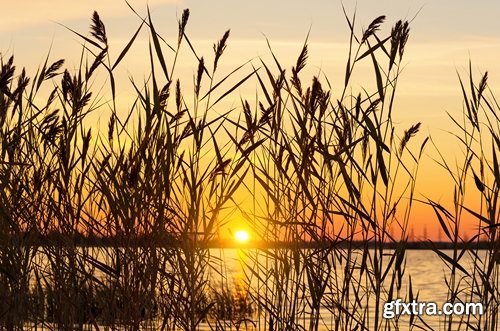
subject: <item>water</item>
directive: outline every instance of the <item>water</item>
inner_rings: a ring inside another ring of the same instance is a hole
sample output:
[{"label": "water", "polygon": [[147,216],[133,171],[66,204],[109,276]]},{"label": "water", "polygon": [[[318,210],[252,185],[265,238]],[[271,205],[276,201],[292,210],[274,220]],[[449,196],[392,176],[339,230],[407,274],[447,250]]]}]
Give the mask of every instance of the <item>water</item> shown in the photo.
[{"label": "water", "polygon": [[[252,308],[250,313],[241,315],[256,324],[258,330],[264,330],[271,315],[270,311],[279,312],[290,315],[291,309],[289,304],[295,301],[290,299],[298,292],[299,298],[292,316],[307,329],[310,323],[311,304],[314,300],[308,285],[315,283],[313,279],[308,279],[303,271],[303,256],[310,256],[311,251],[303,250],[302,255],[290,250],[270,250],[267,255],[258,250],[246,249],[210,249],[210,265],[207,269],[206,277],[210,281],[212,289],[223,293],[224,286],[235,297],[241,300],[231,304]],[[364,325],[370,326],[374,324],[374,297],[366,277],[360,277],[359,269],[354,269],[349,296],[345,301],[341,300],[346,275],[344,274],[345,261],[328,254],[322,263],[336,264],[330,275],[322,275],[327,284],[321,303],[319,330],[334,330],[335,316],[341,311],[342,315],[351,314],[358,320],[365,319]],[[399,297],[404,301],[408,301],[410,274],[414,296],[418,296],[418,302],[436,302],[439,308],[447,301],[448,291],[445,278],[449,273],[447,266],[435,253],[429,250],[407,250],[406,255],[406,269],[399,294],[394,294],[393,297]],[[424,329],[445,330],[444,317],[421,315],[423,322],[417,320],[417,324]],[[113,252],[109,248],[90,248],[87,254],[106,265],[112,265]],[[390,325],[390,329],[408,330],[409,317],[405,316],[398,319],[397,326],[395,320],[381,320]],[[467,270],[472,270],[472,261],[469,255],[464,255],[460,262]],[[368,306],[358,307],[351,306],[356,302],[354,289],[358,288],[361,302]],[[299,270],[304,277],[299,280],[293,278],[297,261],[301,261]],[[105,279],[104,273],[98,268],[93,268],[94,275],[99,279]],[[257,305],[254,299],[263,301],[268,299],[268,310]],[[361,251],[355,251],[356,266],[361,264]],[[200,330],[210,330],[210,321],[203,321]],[[38,256],[39,265],[48,265],[48,260]],[[343,308],[336,308],[331,302],[344,302]],[[389,273],[385,282],[387,289],[390,285],[391,273]],[[384,263],[388,263],[392,251],[388,251]],[[167,266],[167,272],[174,273],[176,268]],[[270,255],[283,259],[279,264]],[[451,256],[452,251],[442,251]],[[383,293],[381,298],[387,298],[387,293]],[[279,301],[279,291],[283,296]],[[167,251],[162,249],[160,255]],[[334,251],[334,255],[342,251]],[[277,280],[278,276],[283,277]],[[279,304],[279,308],[274,305]]]},{"label": "water", "polygon": [[[438,257],[436,253],[430,250],[408,250],[406,253],[406,270],[404,275],[400,293],[401,298],[403,302],[408,302],[409,284],[410,274],[411,276],[412,289],[414,297],[418,295],[418,302],[435,302],[440,310],[442,305],[447,302],[448,290],[445,279],[449,275],[450,271],[446,264]],[[245,268],[249,268],[255,262],[255,258],[248,258],[256,252],[251,252],[235,249],[225,249],[221,256],[225,260],[228,273],[227,277],[237,280],[241,279],[245,279]],[[424,314],[421,317],[425,323],[417,320],[417,324],[426,329],[441,330],[445,330],[445,319],[441,316],[430,316]],[[333,328],[333,321],[332,312],[328,309],[321,309],[322,320],[326,323],[319,329],[324,330],[329,330]],[[409,317],[404,316],[399,319],[397,328],[401,330],[407,329],[409,325]],[[465,255],[459,262],[469,270],[472,270],[473,264],[470,256]],[[372,306],[368,310],[372,325],[375,311]],[[341,282],[344,280],[344,275],[340,274],[331,276]],[[254,276],[251,281],[254,292],[256,280]],[[444,253],[452,257],[452,251],[444,251]],[[355,280],[360,275],[358,274],[354,276]],[[264,257],[258,257],[257,259],[264,259]],[[247,270],[246,275],[251,274]],[[392,319],[389,323],[395,323]],[[215,250],[213,254],[218,254]],[[327,321],[331,321],[330,326]],[[386,262],[390,259],[388,256]],[[394,325],[391,329],[396,328]]]},{"label": "water", "polygon": [[[411,275],[414,289],[419,290],[419,299],[422,301],[430,301],[445,302],[447,297],[447,288],[444,280],[449,271],[445,264],[441,260],[432,250],[408,250],[406,253],[407,258],[406,267],[406,275]],[[247,252],[237,249],[224,249],[222,256],[225,260],[228,273],[228,278],[241,278],[243,274],[243,269],[242,262],[247,259]],[[466,255],[460,263],[472,267],[472,262]],[[211,255],[218,256],[217,250],[214,250]],[[442,251],[451,256],[452,251]],[[409,285],[405,282],[405,286]]]}]

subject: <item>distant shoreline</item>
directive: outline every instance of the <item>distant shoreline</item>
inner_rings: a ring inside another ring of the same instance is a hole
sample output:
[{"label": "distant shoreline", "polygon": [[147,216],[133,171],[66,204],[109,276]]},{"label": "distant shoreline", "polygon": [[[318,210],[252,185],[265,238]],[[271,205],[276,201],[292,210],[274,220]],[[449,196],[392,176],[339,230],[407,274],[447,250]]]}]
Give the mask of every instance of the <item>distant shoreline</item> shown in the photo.
[{"label": "distant shoreline", "polygon": [[[343,242],[339,243],[329,242],[308,242],[298,243],[278,242],[274,243],[252,242],[244,244],[226,241],[222,242],[212,243],[207,246],[210,248],[243,248],[266,249],[294,249],[292,248],[305,249],[338,248],[344,249],[350,247],[354,249],[362,249],[366,246],[371,249],[377,245],[373,242],[366,243],[361,241],[356,241],[349,243]],[[484,241],[471,243],[471,244],[460,243],[456,244],[449,242],[414,241],[416,242],[396,243],[384,243],[383,246],[386,249],[396,250],[398,246],[403,245],[405,249],[414,250],[425,250],[436,249],[443,250],[456,248],[461,249],[467,248],[472,249],[486,249],[493,248],[493,244]]]},{"label": "distant shoreline", "polygon": [[[0,244],[3,246],[33,246],[48,247],[53,246],[68,247],[72,246],[79,247],[151,247],[153,242],[155,247],[162,248],[172,248],[185,246],[188,241],[170,238],[155,238],[155,240],[145,237],[140,237],[130,238],[124,237],[118,238],[114,237],[110,238],[77,236],[70,237],[54,234],[41,237],[40,236],[17,238],[12,237],[8,238],[4,238]],[[276,242],[250,241],[246,243],[240,243],[228,238],[227,240],[200,240],[195,243],[191,242],[196,248],[247,249],[344,249],[348,248],[359,249],[380,247],[380,243],[359,241],[353,241],[349,242],[345,241],[337,242],[332,241],[312,242]],[[383,243],[382,248],[396,250],[399,246],[409,250],[450,249],[462,249],[466,248],[473,249],[489,249],[493,248],[494,244],[484,241],[468,243],[461,243],[455,244],[451,242],[414,241],[412,242],[399,242]]]}]

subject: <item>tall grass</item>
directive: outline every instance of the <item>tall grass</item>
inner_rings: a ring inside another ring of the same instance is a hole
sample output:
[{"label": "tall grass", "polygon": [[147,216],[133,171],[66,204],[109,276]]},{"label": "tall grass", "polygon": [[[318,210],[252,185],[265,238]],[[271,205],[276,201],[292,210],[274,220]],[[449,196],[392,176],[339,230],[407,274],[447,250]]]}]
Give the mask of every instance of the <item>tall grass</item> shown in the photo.
[{"label": "tall grass", "polygon": [[[346,16],[351,32],[349,53],[347,57],[345,82],[336,99],[327,78],[313,77],[311,85],[305,85],[300,76],[306,63],[308,50],[306,41],[289,78],[275,57],[276,74],[264,61],[265,74],[256,73],[267,102],[260,104],[261,114],[260,119],[254,117],[248,103],[244,103],[246,126],[241,143],[262,145],[255,153],[252,168],[256,184],[249,189],[253,192],[263,192],[261,202],[248,218],[264,242],[285,241],[288,249],[272,249],[255,252],[247,270],[256,300],[266,316],[266,327],[273,330],[300,329],[317,330],[327,325],[338,330],[364,329],[375,330],[398,326],[380,320],[382,303],[405,294],[401,290],[404,273],[407,232],[419,155],[409,152],[408,143],[419,130],[419,123],[405,131],[399,140],[392,120],[393,102],[403,54],[409,31],[407,22],[397,22],[389,36],[379,37],[378,30],[386,17],[377,17],[359,37],[354,30],[354,20]],[[357,64],[368,60],[373,66],[373,78],[375,90],[353,94],[351,78]],[[385,245],[390,242],[398,245],[396,251],[385,251]],[[398,236],[391,236],[390,227],[398,227]],[[305,243],[313,243],[314,249],[303,249]],[[402,162],[408,153],[411,160]]]},{"label": "tall grass", "polygon": [[[445,169],[453,183],[453,206],[447,207],[436,201],[427,202],[433,209],[441,227],[448,240],[454,244],[451,256],[434,249],[450,271],[446,279],[449,302],[483,302],[485,313],[481,316],[454,317],[450,316],[444,319],[445,329],[450,330],[460,327],[474,329],[494,330],[498,328],[499,286],[498,264],[499,240],[497,229],[500,220],[498,211],[500,183],[498,160],[498,153],[500,146],[500,130],[498,112],[499,106],[492,92],[488,86],[488,72],[484,73],[478,83],[474,80],[471,63],[466,81],[459,77],[463,98],[463,111],[461,119],[450,117],[456,127],[456,132],[452,134],[464,151],[453,167],[453,160],[448,160],[440,153],[439,164]],[[475,224],[477,231],[471,238],[467,238],[461,231],[463,223]],[[462,262],[468,256],[473,262],[471,267]]]},{"label": "tall grass", "polygon": [[[64,61],[60,60],[49,66],[45,63],[34,77],[31,89],[23,70],[16,87],[13,83],[14,69],[12,58],[2,67],[2,182],[4,187],[2,199],[3,231],[2,274],[6,297],[3,317],[7,327],[20,326],[33,317],[32,323],[47,325],[54,323],[60,329],[71,329],[75,326],[94,325],[126,326],[138,330],[146,322],[160,318],[161,328],[194,330],[206,318],[213,303],[207,301],[210,290],[209,269],[219,270],[209,255],[208,245],[224,221],[219,215],[243,180],[244,161],[227,157],[227,146],[219,146],[215,136],[219,136],[227,115],[209,116],[214,104],[248,79],[253,69],[228,90],[222,90],[221,83],[240,70],[215,80],[217,65],[226,47],[229,30],[214,47],[214,59],[210,70],[202,58],[198,58],[193,104],[187,103],[179,80],[175,80],[175,63],[184,39],[189,10],[185,10],[180,20],[176,47],[169,46],[156,32],[149,13],[142,21],[136,33],[115,60],[110,57],[105,26],[96,12],[92,17],[91,38],[76,32],[84,43],[81,65],[74,73],[61,69]],[[116,107],[114,71],[130,49],[139,33],[146,25],[149,30],[151,75],[142,87],[131,81],[137,92],[137,98],[125,118],[119,118]],[[85,126],[85,118],[95,110],[100,96],[92,96],[93,75],[101,71],[108,75],[111,111],[107,132],[92,133]],[[56,85],[44,107],[35,106],[36,94],[45,81],[52,81]],[[30,306],[25,301],[29,300],[33,289],[37,291],[33,296],[40,301]],[[99,244],[94,249],[80,244],[83,239]],[[172,65],[167,69],[165,47],[173,59]],[[38,310],[32,315],[27,315],[26,306]],[[215,155],[207,155],[207,151],[215,151]],[[160,67],[161,77],[155,67]]]},{"label": "tall grass", "polygon": [[[213,54],[200,56],[185,32],[190,12],[185,10],[178,22],[177,39],[168,43],[156,30],[149,12],[144,18],[133,9],[140,21],[136,32],[115,58],[110,50],[105,25],[94,12],[89,36],[73,31],[83,43],[80,65],[75,70],[64,69],[64,59],[51,63],[49,55],[31,80],[23,69],[19,75],[11,58],[1,57],[0,86],[1,191],[0,196],[0,325],[8,331],[25,327],[67,330],[80,329],[127,329],[196,330],[203,325],[211,329],[308,330],[383,330],[426,327],[423,318],[382,320],[382,304],[398,297],[410,302],[419,295],[405,269],[409,225],[414,198],[418,168],[428,138],[414,142],[420,122],[402,130],[391,120],[402,58],[409,35],[409,22],[398,21],[385,36],[379,31],[386,17],[378,17],[359,34],[354,17],[344,16],[351,31],[343,85],[334,89],[325,74],[304,78],[308,57],[307,38],[291,71],[281,65],[268,40],[271,64],[261,59],[243,64],[223,76],[219,70],[231,34],[227,30],[213,46]],[[433,201],[426,202],[434,209],[445,234],[454,245],[453,257],[435,250],[451,270],[446,282],[450,301],[482,298],[489,312],[476,320],[461,320],[467,329],[495,329],[497,325],[498,268],[497,208],[499,184],[497,152],[499,146],[497,104],[492,95],[487,98],[486,74],[477,87],[470,79],[470,93],[462,86],[466,102],[463,125],[456,121],[464,136],[457,136],[467,149],[464,164],[455,174],[443,157],[442,163],[457,183],[454,212]],[[244,279],[230,279],[224,251],[210,248],[227,228],[230,215],[240,213],[264,247],[245,250]],[[125,114],[118,106],[116,73],[141,33],[147,33],[150,71],[142,84],[130,79],[137,96]],[[223,102],[250,80],[259,85],[256,106],[243,99],[239,108],[224,109]],[[175,65],[184,48],[193,55],[195,68],[192,86],[179,80]],[[478,234],[461,250],[461,213],[468,213],[478,220]],[[480,193],[481,208],[478,212],[464,205],[464,190],[471,177]],[[363,77],[360,89],[353,73],[363,61],[373,67],[372,76]],[[90,118],[97,113],[109,119],[105,128],[90,130]],[[459,263],[464,254],[470,254],[475,262],[471,272]],[[490,244],[485,258],[474,244],[484,237]],[[101,93],[93,87],[98,75],[106,77],[108,84]],[[99,101],[106,92],[112,97],[104,110]],[[455,325],[452,316],[443,322],[450,331]],[[241,202],[241,197],[251,197],[251,204]],[[49,85],[53,86],[47,95],[41,92]]]}]

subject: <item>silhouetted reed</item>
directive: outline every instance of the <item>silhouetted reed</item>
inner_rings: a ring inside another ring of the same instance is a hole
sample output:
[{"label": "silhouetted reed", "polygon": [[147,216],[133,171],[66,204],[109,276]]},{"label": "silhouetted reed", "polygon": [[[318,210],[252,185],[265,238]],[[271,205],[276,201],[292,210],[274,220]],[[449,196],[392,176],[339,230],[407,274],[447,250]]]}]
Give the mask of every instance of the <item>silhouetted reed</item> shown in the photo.
[{"label": "silhouetted reed", "polygon": [[[405,271],[410,222],[419,164],[428,139],[419,137],[420,122],[401,130],[392,120],[396,90],[409,31],[408,22],[398,21],[387,36],[379,33],[385,17],[378,17],[359,35],[354,18],[345,15],[350,32],[344,84],[334,90],[324,73],[305,78],[308,58],[308,37],[290,71],[281,65],[268,40],[271,64],[261,59],[245,63],[224,76],[218,73],[230,35],[229,29],[214,45],[212,55],[199,56],[185,32],[190,13],[186,9],[179,20],[177,38],[171,45],[157,33],[150,15],[140,17],[138,29],[116,58],[110,55],[106,29],[98,14],[93,13],[89,37],[72,30],[84,43],[80,65],[74,70],[65,69],[64,59],[49,63],[49,54],[32,79],[16,70],[13,58],[0,57],[0,184],[0,326],[5,329],[42,328],[63,330],[84,329],[124,329],[197,330],[203,325],[215,330],[324,330],[379,330],[425,328],[425,317],[382,320],[382,304],[395,298],[416,299],[418,291]],[[455,172],[443,156],[440,161],[456,183],[452,211],[434,201],[425,201],[435,211],[443,232],[454,246],[453,257],[434,249],[451,271],[446,277],[450,302],[480,300],[488,307],[485,316],[461,319],[465,329],[496,329],[498,316],[498,200],[500,181],[497,152],[500,147],[498,104],[487,86],[487,74],[475,86],[471,73],[469,92],[461,81],[465,102],[463,123],[454,120],[460,130],[456,137],[465,147],[464,165]],[[148,32],[150,72],[142,85],[131,79],[136,96],[126,115],[117,107],[115,70],[128,55],[139,33]],[[222,249],[211,249],[234,213],[240,213],[258,240],[269,247],[244,250],[243,279],[231,281]],[[250,80],[258,83],[260,98],[254,103],[242,99],[240,108],[224,109],[223,102]],[[192,89],[179,78],[175,67],[183,46],[196,58]],[[467,241],[460,234],[463,214],[478,220],[478,234]],[[480,210],[465,205],[465,187],[473,183],[479,192]],[[372,74],[355,83],[353,73],[362,61],[373,66]],[[109,119],[104,127],[90,129],[89,118],[97,113]],[[107,77],[107,91],[97,92],[91,86],[97,74]],[[99,104],[100,92],[112,95],[105,112]],[[490,244],[485,256],[474,245],[484,238]],[[475,261],[472,270],[459,262],[466,253]],[[443,325],[451,330],[455,319],[447,316]],[[46,95],[41,88],[52,83],[53,87]]]}]

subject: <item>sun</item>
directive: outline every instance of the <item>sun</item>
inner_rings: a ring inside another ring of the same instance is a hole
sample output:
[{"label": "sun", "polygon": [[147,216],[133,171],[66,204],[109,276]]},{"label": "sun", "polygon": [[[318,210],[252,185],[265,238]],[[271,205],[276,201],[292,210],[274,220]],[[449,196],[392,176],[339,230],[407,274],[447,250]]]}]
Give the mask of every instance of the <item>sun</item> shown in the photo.
[{"label": "sun", "polygon": [[247,231],[243,230],[239,230],[235,232],[234,236],[236,241],[241,242],[239,243],[244,243],[248,241],[250,237],[249,233]]}]

